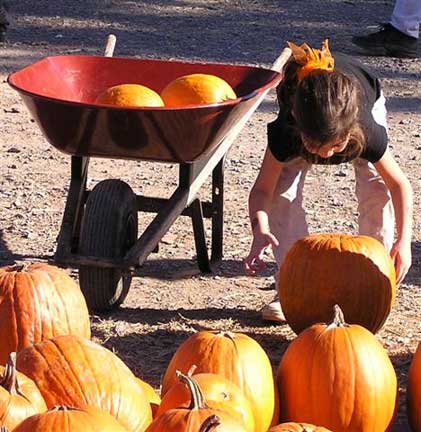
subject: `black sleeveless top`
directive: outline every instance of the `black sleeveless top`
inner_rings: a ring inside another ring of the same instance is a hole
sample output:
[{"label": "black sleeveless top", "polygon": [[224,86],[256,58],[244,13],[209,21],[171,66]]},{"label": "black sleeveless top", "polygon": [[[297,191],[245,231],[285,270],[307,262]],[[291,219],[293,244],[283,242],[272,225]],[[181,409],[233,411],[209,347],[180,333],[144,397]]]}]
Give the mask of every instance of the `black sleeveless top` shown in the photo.
[{"label": "black sleeveless top", "polygon": [[[354,58],[346,55],[338,53],[334,54],[335,62],[335,69],[345,73],[349,76],[354,77],[360,86],[360,99],[362,102],[359,112],[359,122],[365,138],[365,145],[363,150],[359,157],[374,163],[381,159],[387,148],[388,138],[386,128],[375,121],[372,112],[374,104],[379,98],[381,94],[381,89],[379,80],[369,71],[369,69]],[[317,158],[314,161],[314,155],[306,151],[301,141],[295,133],[291,133],[291,128],[294,124],[294,120],[291,115],[280,110],[276,120],[268,124],[267,131],[268,146],[271,152],[276,159],[282,162],[286,162],[300,156],[314,163],[325,164],[338,164],[344,162],[348,162],[354,158],[352,156],[346,157],[337,154],[327,159]]]}]

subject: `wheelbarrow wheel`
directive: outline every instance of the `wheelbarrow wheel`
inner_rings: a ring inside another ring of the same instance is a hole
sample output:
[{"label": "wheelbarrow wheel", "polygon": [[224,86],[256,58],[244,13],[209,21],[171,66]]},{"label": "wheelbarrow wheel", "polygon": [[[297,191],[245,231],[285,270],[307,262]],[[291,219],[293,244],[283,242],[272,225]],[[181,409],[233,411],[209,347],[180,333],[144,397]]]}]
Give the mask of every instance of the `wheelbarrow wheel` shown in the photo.
[{"label": "wheelbarrow wheel", "polygon": [[[102,258],[121,259],[136,241],[138,233],[138,216],[136,204],[136,196],[128,184],[120,180],[111,179],[102,181],[93,188],[87,200],[82,222],[79,246],[79,253],[85,256]],[[88,305],[89,309],[99,311],[107,311],[118,307],[127,296],[131,282],[132,276],[118,268],[105,268],[90,266],[81,266],[79,270],[79,283]]]}]

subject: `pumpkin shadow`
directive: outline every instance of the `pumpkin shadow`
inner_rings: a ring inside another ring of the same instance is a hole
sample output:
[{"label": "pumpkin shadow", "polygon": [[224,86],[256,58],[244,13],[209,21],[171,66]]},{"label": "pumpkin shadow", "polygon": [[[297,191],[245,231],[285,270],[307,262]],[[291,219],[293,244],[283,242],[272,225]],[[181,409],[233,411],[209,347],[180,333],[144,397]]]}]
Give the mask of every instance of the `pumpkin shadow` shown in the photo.
[{"label": "pumpkin shadow", "polygon": [[0,266],[4,266],[12,264],[15,261],[10,257],[13,255],[12,253],[8,247],[6,240],[4,239],[4,235],[2,230],[0,228]]},{"label": "pumpkin shadow", "polygon": [[408,424],[406,409],[406,391],[408,375],[409,368],[413,357],[413,353],[408,351],[409,352],[398,353],[389,355],[397,376],[398,381],[399,397],[399,406],[398,413],[392,428],[390,432],[408,432],[411,430]]}]

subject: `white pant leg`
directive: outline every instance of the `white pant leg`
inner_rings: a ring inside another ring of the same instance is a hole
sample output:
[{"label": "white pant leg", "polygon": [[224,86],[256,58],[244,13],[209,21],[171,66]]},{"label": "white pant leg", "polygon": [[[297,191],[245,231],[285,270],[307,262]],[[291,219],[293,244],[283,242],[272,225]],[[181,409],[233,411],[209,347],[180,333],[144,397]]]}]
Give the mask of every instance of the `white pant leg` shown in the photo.
[{"label": "white pant leg", "polygon": [[381,177],[377,172],[373,164],[363,159],[359,158],[353,162],[356,180],[356,194],[358,201],[358,211],[359,233],[362,235],[367,235],[375,238],[381,242],[389,252],[393,244],[395,224],[394,212],[390,193]]},{"label": "white pant leg", "polygon": [[391,25],[407,35],[415,38],[419,38],[419,28],[421,20],[421,0],[396,0],[393,12],[390,21]]},{"label": "white pant leg", "polygon": [[302,158],[296,158],[291,161],[286,163],[282,169],[275,191],[272,206],[269,215],[269,222],[271,231],[275,235],[279,242],[279,246],[273,249],[273,252],[278,268],[281,263],[285,254],[295,241],[307,235],[308,231],[305,212],[302,207],[304,182],[306,174],[311,165]]}]

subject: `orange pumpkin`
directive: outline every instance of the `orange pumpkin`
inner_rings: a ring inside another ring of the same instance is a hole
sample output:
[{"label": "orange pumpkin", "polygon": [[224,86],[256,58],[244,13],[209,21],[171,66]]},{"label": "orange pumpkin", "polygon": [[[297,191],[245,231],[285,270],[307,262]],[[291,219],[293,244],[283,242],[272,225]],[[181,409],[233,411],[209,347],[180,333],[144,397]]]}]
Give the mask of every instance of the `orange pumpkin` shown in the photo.
[{"label": "orange pumpkin", "polygon": [[58,404],[78,408],[84,408],[88,405],[96,407],[112,414],[128,431],[137,432],[143,432],[152,420],[152,414],[149,402],[144,392],[127,366],[114,354],[95,342],[71,335],[56,337],[27,348],[19,352],[17,356],[17,367],[36,383],[47,404],[48,409]]},{"label": "orange pumpkin", "polygon": [[157,416],[158,409],[161,403],[161,398],[151,385],[137,377],[136,376],[136,380],[143,390],[150,404],[153,418]]},{"label": "orange pumpkin", "polygon": [[16,370],[16,353],[11,353],[5,368],[0,365],[0,371],[1,375],[0,382],[0,424],[12,430],[20,423],[28,417],[46,411],[47,407],[44,400],[34,382],[24,375]]},{"label": "orange pumpkin", "polygon": [[31,416],[21,423],[17,428],[13,429],[13,432],[95,432],[99,431],[104,432],[127,432],[127,429],[120,425],[116,419],[106,412],[101,411],[93,407],[87,407],[83,409],[79,408],[73,408],[61,406],[57,406],[44,413]]},{"label": "orange pumpkin", "polygon": [[[253,410],[249,401],[241,390],[237,385],[220,375],[212,373],[200,373],[192,376],[200,388],[208,406],[211,408],[226,410],[236,413],[245,426],[245,430],[252,432],[255,430]],[[163,397],[157,413],[159,415],[171,409],[182,407],[188,407],[191,402],[191,393],[184,383],[176,383],[169,389]]]},{"label": "orange pumpkin", "polygon": [[281,403],[281,421],[304,422],[323,426],[335,432],[355,431],[360,432],[386,431],[393,421],[397,404],[397,380],[395,372],[387,353],[373,334],[362,326],[345,324],[340,308],[336,305],[334,321],[330,324],[316,324],[305,330],[289,345],[280,363],[277,376]]},{"label": "orange pumpkin", "polygon": [[[219,425],[213,424],[208,426],[218,426],[214,430],[224,432],[247,432],[240,419],[238,419],[237,415],[230,411],[211,408],[206,403],[201,390],[194,378],[178,372],[177,377],[188,386],[191,401],[189,406],[172,409],[164,412],[155,419],[148,428],[146,432],[194,432],[199,431],[203,426],[202,430],[206,430],[206,422],[210,416],[216,415],[218,417]],[[205,426],[202,425],[205,421]]]},{"label": "orange pumpkin", "polygon": [[56,267],[41,263],[37,263],[26,266],[0,267],[0,364],[5,364],[10,352],[15,352],[40,341],[60,335],[73,334],[90,338],[90,324],[88,311],[85,299],[77,283],[62,270]]},{"label": "orange pumpkin", "polygon": [[332,432],[327,429],[323,427],[316,426],[306,423],[297,423],[289,422],[287,423],[283,423],[278,425],[271,428],[268,432]]},{"label": "orange pumpkin", "polygon": [[372,237],[337,234],[314,234],[298,240],[287,253],[281,265],[278,275],[278,286],[281,305],[288,323],[297,334],[312,324],[329,321],[333,307],[336,303],[341,307],[349,323],[362,325],[374,333],[380,329],[387,318],[394,303],[396,291],[396,278],[393,262],[389,254],[382,244]]},{"label": "orange pumpkin", "polygon": [[120,84],[107,89],[97,97],[95,102],[99,104],[105,104],[123,107],[161,107],[165,105],[161,98],[160,95],[153,90],[145,86],[138,84]]},{"label": "orange pumpkin", "polygon": [[240,387],[251,404],[254,416],[256,432],[268,429],[271,425],[275,409],[275,386],[271,364],[267,355],[259,343],[250,337],[242,333],[200,331],[191,336],[178,347],[168,366],[163,379],[161,395],[165,395],[172,385],[176,384],[176,369],[186,374],[193,365],[197,366],[196,373],[209,373],[220,374]]},{"label": "orange pumpkin", "polygon": [[211,104],[225,101],[231,99],[236,99],[237,97],[231,86],[223,79],[213,75],[196,73],[198,74],[191,74],[179,77],[171,82],[162,90],[161,95],[166,107],[175,107],[189,105]]},{"label": "orange pumpkin", "polygon": [[407,407],[409,422],[413,431],[416,432],[421,432],[421,343],[419,343],[411,364],[408,375],[407,394]]}]

